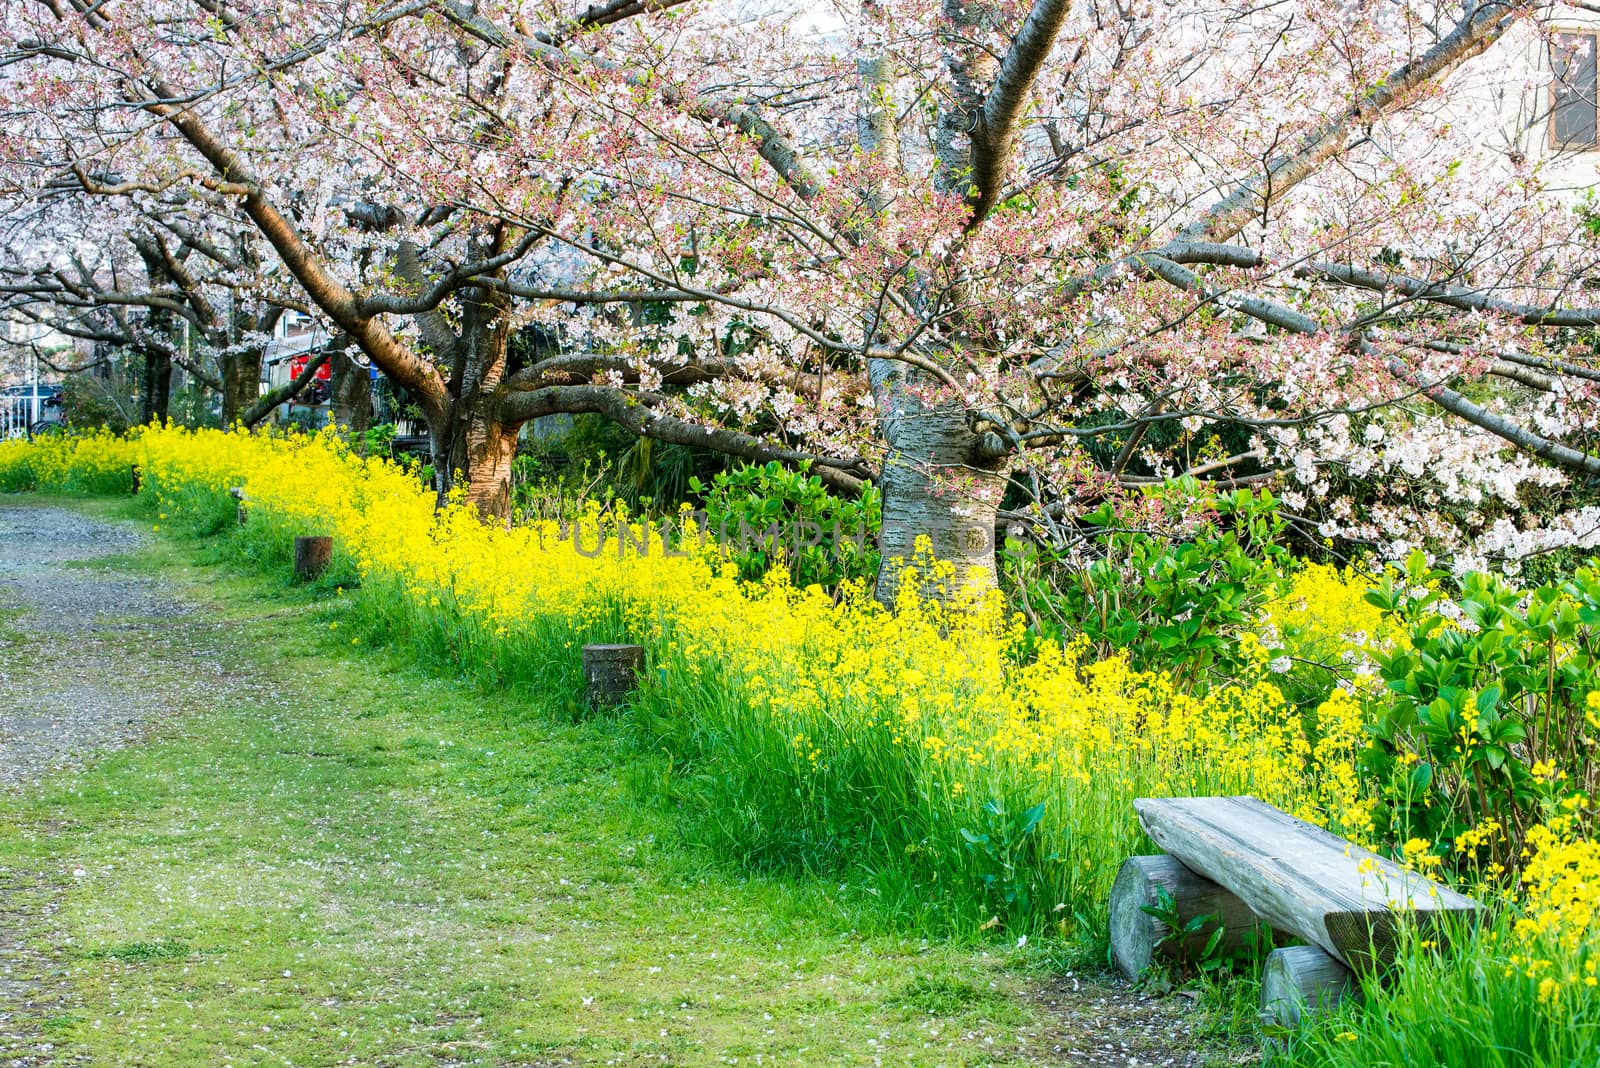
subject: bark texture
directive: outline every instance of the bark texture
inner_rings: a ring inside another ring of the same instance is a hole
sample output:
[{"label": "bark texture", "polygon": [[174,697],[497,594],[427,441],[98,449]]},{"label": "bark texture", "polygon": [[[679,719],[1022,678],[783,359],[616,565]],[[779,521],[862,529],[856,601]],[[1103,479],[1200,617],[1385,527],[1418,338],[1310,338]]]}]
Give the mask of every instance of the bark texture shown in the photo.
[{"label": "bark texture", "polygon": [[914,562],[920,539],[925,539],[934,556],[954,569],[945,594],[964,590],[983,591],[995,587],[994,549],[996,519],[1006,480],[996,461],[980,458],[979,437],[972,430],[965,405],[952,401],[927,401],[922,398],[933,389],[923,373],[886,361],[874,360],[870,369],[887,449],[880,480],[882,495],[881,565],[875,594],[881,602],[892,606],[899,591],[903,569]]},{"label": "bark texture", "polygon": [[251,408],[258,396],[261,372],[262,354],[258,348],[228,354],[221,360],[222,384],[222,425],[231,426]]},{"label": "bark texture", "polygon": [[141,382],[141,423],[148,424],[157,420],[164,421],[168,418],[170,405],[172,369],[170,360],[159,352],[146,350],[144,362],[144,371]]},{"label": "bark texture", "polygon": [[464,483],[466,500],[473,504],[485,519],[509,523],[511,516],[511,475],[521,422],[506,419],[503,402],[510,336],[508,297],[495,289],[475,288],[464,292],[461,331],[451,345],[452,393],[456,396],[447,419],[433,429],[437,484],[442,500],[459,481]]},{"label": "bark texture", "polygon": [[337,424],[356,434],[364,433],[370,428],[372,420],[372,400],[371,379],[368,367],[357,363],[348,352],[339,352],[332,357],[331,403],[333,418]]}]

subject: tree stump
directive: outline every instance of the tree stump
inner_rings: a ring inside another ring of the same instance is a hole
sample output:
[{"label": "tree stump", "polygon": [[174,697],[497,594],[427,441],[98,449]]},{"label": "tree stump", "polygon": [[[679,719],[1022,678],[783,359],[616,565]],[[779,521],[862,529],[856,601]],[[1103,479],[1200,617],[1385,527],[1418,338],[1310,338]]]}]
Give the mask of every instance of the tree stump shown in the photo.
[{"label": "tree stump", "polygon": [[622,644],[594,644],[583,646],[581,651],[587,698],[591,707],[598,709],[615,707],[625,702],[637,685],[637,675],[644,665],[644,649],[642,645]]},{"label": "tree stump", "polygon": [[1347,998],[1360,996],[1360,987],[1353,972],[1330,954],[1315,946],[1294,946],[1274,950],[1267,958],[1262,979],[1262,1017],[1270,1024],[1289,1029],[1297,1029],[1303,1017],[1335,1007]]},{"label": "tree stump", "polygon": [[327,569],[331,560],[333,540],[330,535],[299,537],[295,538],[295,549],[294,570],[296,577],[302,580],[310,580],[320,577]]},{"label": "tree stump", "polygon": [[[1109,897],[1109,931],[1113,960],[1121,975],[1132,982],[1148,968],[1157,953],[1175,958],[1184,952],[1197,959],[1220,922],[1224,931],[1217,951],[1228,954],[1242,948],[1249,937],[1261,937],[1265,934],[1258,916],[1233,893],[1197,874],[1169,855],[1129,857],[1119,870]],[[1183,923],[1208,914],[1217,918],[1183,940],[1169,939],[1170,927],[1143,910],[1143,906],[1157,906],[1158,892],[1164,889],[1171,897]]]}]

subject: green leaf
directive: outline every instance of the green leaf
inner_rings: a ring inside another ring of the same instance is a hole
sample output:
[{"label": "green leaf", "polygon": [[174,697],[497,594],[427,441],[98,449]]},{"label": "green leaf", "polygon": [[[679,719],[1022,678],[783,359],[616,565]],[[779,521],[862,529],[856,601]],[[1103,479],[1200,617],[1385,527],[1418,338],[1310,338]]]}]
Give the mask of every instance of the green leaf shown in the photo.
[{"label": "green leaf", "polygon": [[1413,770],[1410,776],[1410,782],[1413,792],[1420,793],[1427,791],[1431,785],[1433,778],[1433,767],[1431,763],[1424,762],[1417,765]]}]

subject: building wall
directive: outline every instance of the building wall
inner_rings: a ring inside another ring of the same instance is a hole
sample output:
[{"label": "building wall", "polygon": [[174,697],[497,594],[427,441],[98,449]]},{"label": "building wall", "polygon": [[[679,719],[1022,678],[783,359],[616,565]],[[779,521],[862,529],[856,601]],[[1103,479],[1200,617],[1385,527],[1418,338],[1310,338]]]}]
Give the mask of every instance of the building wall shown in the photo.
[{"label": "building wall", "polygon": [[1549,189],[1566,191],[1576,198],[1600,182],[1600,147],[1563,147],[1552,144],[1552,90],[1556,77],[1550,54],[1550,33],[1585,32],[1600,35],[1600,14],[1562,5],[1538,23],[1526,22],[1514,28],[1484,54],[1462,66],[1445,84],[1446,112],[1452,120],[1470,124],[1480,144],[1503,157],[1507,163],[1536,162]]}]

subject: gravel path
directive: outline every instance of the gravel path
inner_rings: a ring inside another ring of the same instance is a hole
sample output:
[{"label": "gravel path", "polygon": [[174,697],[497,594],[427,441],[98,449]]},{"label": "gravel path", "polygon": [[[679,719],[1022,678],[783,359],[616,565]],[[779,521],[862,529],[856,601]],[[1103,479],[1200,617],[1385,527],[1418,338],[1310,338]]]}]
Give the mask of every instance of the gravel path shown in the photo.
[{"label": "gravel path", "polygon": [[5,655],[0,664],[0,787],[24,784],[53,769],[127,742],[171,706],[170,686],[149,687],[140,660],[127,655],[134,646],[168,645],[191,611],[149,581],[96,567],[68,567],[63,565],[137,550],[142,541],[129,526],[105,524],[68,510],[0,501],[0,611],[5,617]]},{"label": "gravel path", "polygon": [[[0,791],[17,790],[135,740],[187,709],[200,707],[231,681],[222,665],[223,631],[163,587],[159,580],[119,572],[107,558],[139,550],[143,541],[132,525],[103,522],[67,509],[24,499],[0,499]],[[68,1007],[55,967],[37,948],[37,940],[57,941],[52,922],[61,886],[72,874],[23,872],[0,868],[0,1065],[20,1067],[48,1061],[51,1045],[34,1030],[37,1022]]]}]

